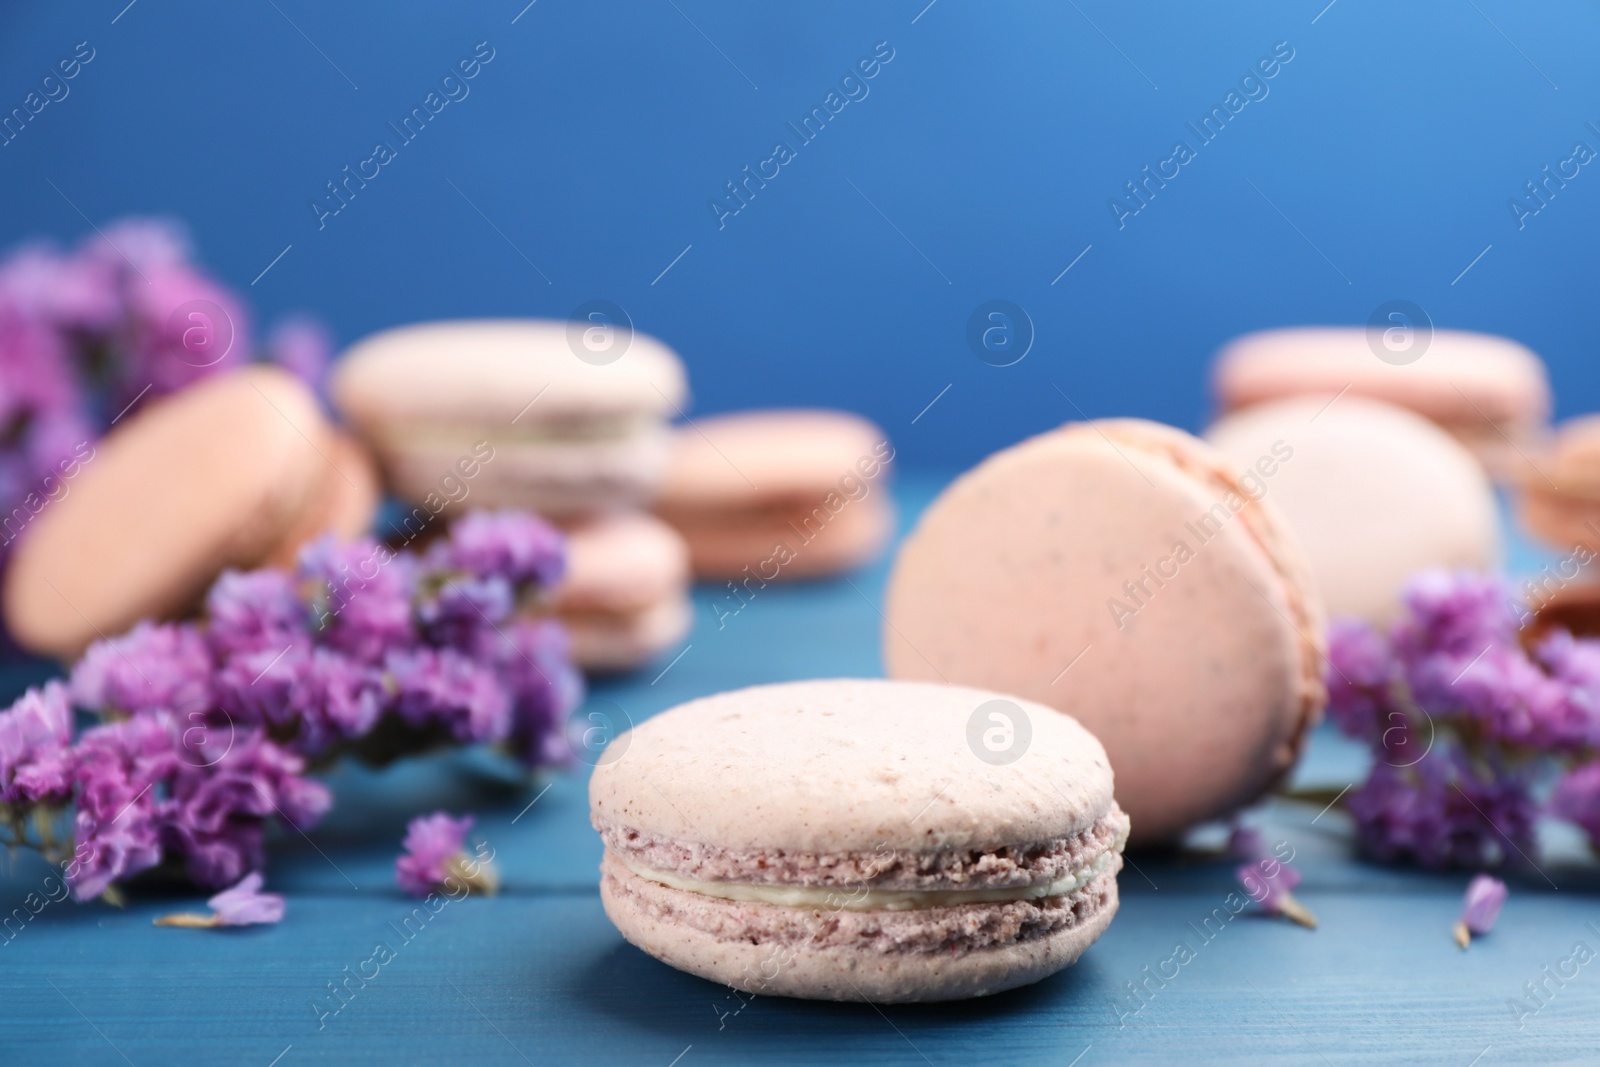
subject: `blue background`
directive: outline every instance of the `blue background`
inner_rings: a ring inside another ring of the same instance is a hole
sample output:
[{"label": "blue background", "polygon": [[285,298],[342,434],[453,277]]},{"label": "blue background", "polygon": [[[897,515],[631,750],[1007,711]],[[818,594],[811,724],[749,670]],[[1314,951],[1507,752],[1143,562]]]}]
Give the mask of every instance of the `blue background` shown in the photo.
[{"label": "blue background", "polygon": [[[394,323],[449,315],[566,315],[588,299],[612,300],[686,356],[698,413],[755,405],[830,404],[865,411],[895,435],[905,464],[963,466],[1026,434],[1080,415],[1139,414],[1197,429],[1207,418],[1206,365],[1220,342],[1247,329],[1310,322],[1361,323],[1388,299],[1416,301],[1437,324],[1507,333],[1546,356],[1564,415],[1600,407],[1600,383],[1590,370],[1597,322],[1593,267],[1600,175],[1582,172],[1520,232],[1506,202],[1581,139],[1600,149],[1600,77],[1594,4],[1467,0],[1390,4],[1352,0],[1225,4],[900,2],[743,5],[695,0],[537,1],[513,24],[525,1],[445,4],[252,0],[234,4],[145,0],[105,2],[8,4],[0,45],[0,109],[10,110],[81,39],[97,56],[0,156],[0,244],[43,233],[71,239],[126,213],[168,213],[188,220],[205,261],[270,316],[300,308],[326,318],[341,343]],[[1157,160],[1279,40],[1296,51],[1269,88],[1120,232],[1106,201]],[[830,126],[720,231],[708,203],[884,39],[896,56]],[[323,230],[308,204],[346,164],[353,166],[481,40],[495,48],[495,60]],[[1036,325],[1034,350],[1018,365],[996,369],[977,360],[963,337],[972,309],[993,297],[1021,304]],[[913,418],[949,383],[953,388],[913,427]]]}]

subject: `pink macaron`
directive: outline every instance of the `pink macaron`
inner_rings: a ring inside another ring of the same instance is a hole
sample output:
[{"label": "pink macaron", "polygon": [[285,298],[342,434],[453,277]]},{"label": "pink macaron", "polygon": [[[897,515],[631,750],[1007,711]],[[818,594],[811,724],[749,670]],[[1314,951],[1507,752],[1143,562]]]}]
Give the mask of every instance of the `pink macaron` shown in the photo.
[{"label": "pink macaron", "polygon": [[600,894],[607,914],[628,941],[674,967],[758,995],[883,1002],[945,1000],[990,994],[1039,980],[1075,962],[1111,921],[1118,904],[1116,880],[1128,824],[1113,795],[1113,775],[1098,741],[1070,718],[1037,704],[971,688],[849,678],[787,683],[716,694],[666,711],[614,740],[590,781],[591,820],[605,843]]},{"label": "pink macaron", "polygon": [[1228,459],[1187,433],[1147,421],[1121,419],[1069,425],[997,453],[953,482],[928,508],[898,553],[885,595],[884,661],[890,676],[999,690],[1057,708],[1089,728],[1105,746],[1117,775],[1119,801],[1132,818],[1137,843],[1175,839],[1188,826],[1228,814],[1257,798],[1287,773],[1322,708],[1322,608],[1312,576],[1284,519]]},{"label": "pink macaron", "polygon": [[619,671],[637,668],[680,643],[692,624],[688,551],[683,539],[663,521],[643,512],[617,512],[578,522],[567,530],[567,572],[555,592],[554,608],[572,636],[573,660],[588,671]]},{"label": "pink macaron", "polygon": [[308,387],[277,367],[254,366],[218,375],[136,409],[103,439],[86,447],[63,495],[40,511],[23,532],[6,573],[3,600],[6,624],[19,643],[36,652],[71,658],[96,638],[119,634],[143,618],[167,619],[188,612],[222,570],[291,562],[300,545],[328,531],[345,539],[367,532],[377,500],[376,475],[364,450],[335,433]]},{"label": "pink macaron", "polygon": [[694,572],[700,577],[732,579],[751,574],[767,581],[831,574],[861,565],[879,554],[894,530],[894,512],[887,484],[894,449],[881,429],[848,412],[798,409],[745,412],[700,418],[679,429],[669,473],[655,508],[688,540]]},{"label": "pink macaron", "polygon": [[1335,395],[1346,392],[1407,407],[1439,424],[1469,448],[1498,479],[1511,480],[1523,471],[1548,432],[1552,398],[1543,362],[1530,349],[1507,338],[1459,330],[1412,330],[1400,325],[1391,329],[1348,327],[1310,327],[1269,330],[1245,335],[1227,344],[1218,355],[1212,380],[1220,410],[1226,412],[1264,401],[1305,394]]}]

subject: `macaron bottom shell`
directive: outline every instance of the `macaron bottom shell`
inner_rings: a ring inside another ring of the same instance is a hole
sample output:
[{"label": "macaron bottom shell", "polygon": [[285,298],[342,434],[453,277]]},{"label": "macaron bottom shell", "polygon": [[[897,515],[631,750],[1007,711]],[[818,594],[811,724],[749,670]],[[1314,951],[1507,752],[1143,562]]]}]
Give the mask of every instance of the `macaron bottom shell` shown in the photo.
[{"label": "macaron bottom shell", "polygon": [[601,897],[607,916],[630,943],[677,969],[757,995],[879,1003],[947,1001],[988,995],[1034,983],[1071,965],[1103,933],[1117,911],[1120,854],[1088,884],[1068,895],[1037,900],[900,911],[848,911],[731,901],[676,889],[642,877],[610,854],[602,863]]}]

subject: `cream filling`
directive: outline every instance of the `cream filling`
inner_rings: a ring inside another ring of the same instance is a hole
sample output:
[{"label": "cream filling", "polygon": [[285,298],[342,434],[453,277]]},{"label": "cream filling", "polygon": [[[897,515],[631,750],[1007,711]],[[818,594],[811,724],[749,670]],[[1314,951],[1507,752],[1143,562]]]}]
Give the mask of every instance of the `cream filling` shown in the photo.
[{"label": "cream filling", "polygon": [[1121,852],[1127,838],[1124,832],[1089,864],[1047,884],[988,889],[916,890],[878,889],[861,886],[849,887],[796,886],[696,880],[622,861],[635,875],[674,889],[737,902],[761,903],[794,908],[861,911],[900,911],[952,907],[967,904],[1024,901],[1069,894],[1088,884],[1111,864],[1113,857]]}]

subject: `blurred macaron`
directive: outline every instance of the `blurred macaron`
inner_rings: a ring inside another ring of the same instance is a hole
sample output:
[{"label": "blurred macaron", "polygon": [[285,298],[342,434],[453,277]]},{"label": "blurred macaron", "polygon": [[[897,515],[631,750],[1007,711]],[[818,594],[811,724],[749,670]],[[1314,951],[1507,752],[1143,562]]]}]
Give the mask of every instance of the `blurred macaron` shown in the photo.
[{"label": "blurred macaron", "polygon": [[6,625],[23,648],[69,658],[96,638],[119,634],[143,618],[169,618],[189,611],[222,570],[291,561],[299,546],[325,532],[351,538],[368,530],[376,501],[375,478],[361,450],[341,441],[305,385],[279,368],[255,366],[219,375],[138,408],[81,457],[75,476],[63,482],[64,494],[42,510],[20,538],[5,577],[3,600]]},{"label": "blurred macaron", "polygon": [[1400,610],[1402,587],[1415,572],[1432,568],[1488,570],[1497,564],[1500,553],[1497,509],[1493,489],[1481,465],[1461,443],[1436,424],[1405,408],[1357,396],[1332,394],[1291,398],[1257,405],[1226,416],[1206,431],[1206,439],[1228,458],[1236,475],[1252,480],[1288,522],[1309,563],[1330,617],[1353,616],[1378,624],[1390,622]]},{"label": "blurred macaron", "polygon": [[1052,706],[1078,720],[1102,741],[1116,774],[1118,799],[1133,820],[1133,841],[1143,845],[1174,839],[1189,826],[1230,813],[1259,797],[1290,770],[1326,699],[1321,674],[1323,614],[1314,583],[1283,517],[1240,482],[1229,459],[1185,432],[1143,420],[1121,419],[1069,425],[997,453],[955,481],[929,506],[899,552],[887,587],[883,636],[885,668],[891,677],[994,689]]},{"label": "blurred macaron", "polygon": [[1583,545],[1592,553],[1600,551],[1600,415],[1587,415],[1559,424],[1550,448],[1540,456],[1521,480],[1517,511],[1521,527],[1542,541],[1567,551]]},{"label": "blurred macaron", "polygon": [[[529,319],[439,321],[399,327],[367,337],[350,348],[336,366],[330,388],[335,404],[373,449],[396,496],[422,503],[431,496],[475,507],[517,507],[562,520],[646,503],[657,492],[671,458],[668,419],[680,412],[686,396],[685,374],[678,356],[658,340],[619,326],[604,352],[586,343],[583,324]],[[471,460],[472,477],[462,479],[463,460]]]},{"label": "blurred macaron", "polygon": [[1220,411],[1224,413],[1266,401],[1307,394],[1330,396],[1345,392],[1381,400],[1410,409],[1442,426],[1472,451],[1497,480],[1515,480],[1547,436],[1552,398],[1543,361],[1528,348],[1505,337],[1414,324],[1402,316],[1391,323],[1364,327],[1310,327],[1266,330],[1236,338],[1219,351],[1212,380]]},{"label": "blurred macaron", "polygon": [[581,668],[594,672],[624,671],[640,667],[678,644],[692,626],[688,550],[682,538],[667,524],[644,512],[619,512],[582,521],[567,530],[568,562],[565,576],[555,592],[554,607],[571,634],[573,659]]},{"label": "blurred macaron", "polygon": [[871,560],[883,549],[894,529],[894,511],[887,484],[894,450],[883,431],[865,419],[844,411],[794,409],[753,411],[697,419],[678,430],[670,473],[656,505],[657,513],[681,532],[688,543],[695,575],[708,578],[732,578],[749,575],[767,581],[824,575],[849,570]]}]

